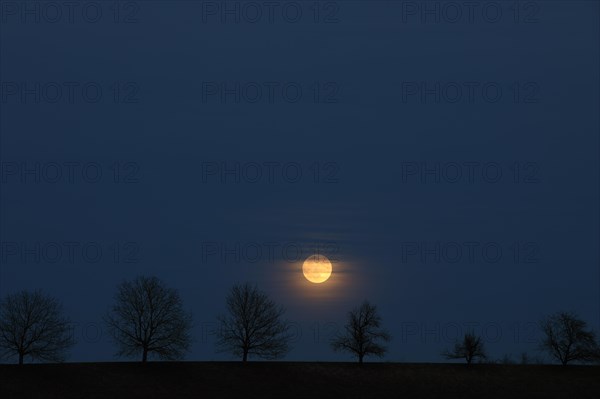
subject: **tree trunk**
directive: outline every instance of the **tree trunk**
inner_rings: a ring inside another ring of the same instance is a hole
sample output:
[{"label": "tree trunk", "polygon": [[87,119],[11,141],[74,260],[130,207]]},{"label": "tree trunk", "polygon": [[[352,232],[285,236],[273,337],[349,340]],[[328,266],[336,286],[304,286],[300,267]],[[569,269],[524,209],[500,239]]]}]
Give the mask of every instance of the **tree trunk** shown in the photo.
[{"label": "tree trunk", "polygon": [[23,353],[19,353],[19,365],[22,365],[23,363],[24,358],[24,354]]},{"label": "tree trunk", "polygon": [[146,363],[147,361],[147,356],[148,352],[147,348],[144,348],[143,350],[142,363]]},{"label": "tree trunk", "polygon": [[364,355],[360,354],[359,355],[359,364],[362,364],[363,363],[363,359]]},{"label": "tree trunk", "polygon": [[247,350],[244,350],[243,354],[243,358],[242,360],[243,362],[247,362],[248,353]]}]

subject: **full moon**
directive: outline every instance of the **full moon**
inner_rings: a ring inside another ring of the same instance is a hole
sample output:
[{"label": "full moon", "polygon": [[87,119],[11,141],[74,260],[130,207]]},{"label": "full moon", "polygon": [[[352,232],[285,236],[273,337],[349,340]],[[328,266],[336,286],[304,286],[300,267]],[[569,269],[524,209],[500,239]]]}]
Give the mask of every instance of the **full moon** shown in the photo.
[{"label": "full moon", "polygon": [[313,283],[322,283],[329,279],[331,275],[332,271],[332,265],[328,258],[322,255],[312,255],[305,260],[303,264],[303,274],[307,280]]}]

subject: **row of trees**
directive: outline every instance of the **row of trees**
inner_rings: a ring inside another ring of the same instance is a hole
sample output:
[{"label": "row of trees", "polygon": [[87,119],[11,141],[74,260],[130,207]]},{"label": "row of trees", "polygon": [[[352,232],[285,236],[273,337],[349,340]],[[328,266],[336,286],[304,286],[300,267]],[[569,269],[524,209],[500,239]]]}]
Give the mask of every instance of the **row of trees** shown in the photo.
[{"label": "row of trees", "polygon": [[[541,349],[548,353],[556,360],[565,366],[572,362],[600,362],[600,346],[593,331],[588,329],[586,321],[581,320],[574,312],[559,312],[545,318],[539,323],[543,336],[540,346]],[[476,359],[484,361],[488,358],[482,339],[473,332],[466,333],[462,341],[455,343],[454,349],[443,352],[443,356],[448,359],[464,359],[469,365]]]},{"label": "row of trees", "polygon": [[[138,357],[145,363],[151,354],[163,360],[181,359],[189,349],[192,341],[192,315],[184,310],[182,301],[177,291],[168,287],[159,278],[142,276],[130,281],[126,281],[118,286],[114,303],[103,318],[117,347],[117,356]],[[5,297],[0,303],[0,357],[16,356],[20,365],[25,357],[42,361],[63,361],[67,351],[74,343],[70,331],[70,321],[63,316],[60,303],[55,299],[39,291],[33,292],[22,291]],[[244,284],[233,286],[226,299],[226,313],[218,317],[220,328],[216,331],[218,351],[231,353],[245,361],[251,356],[267,359],[279,359],[290,350],[291,326],[284,318],[285,310],[255,286]],[[573,362],[590,362],[600,360],[600,347],[593,332],[574,313],[560,312],[545,318],[540,324],[544,336],[540,346],[563,365]],[[382,320],[375,305],[366,301],[349,312],[344,330],[331,340],[332,350],[352,353],[361,364],[366,356],[383,357],[387,350],[387,344],[391,339],[389,332],[382,327]],[[471,331],[451,349],[442,353],[446,359],[464,359],[468,364],[487,358],[483,340]]]}]

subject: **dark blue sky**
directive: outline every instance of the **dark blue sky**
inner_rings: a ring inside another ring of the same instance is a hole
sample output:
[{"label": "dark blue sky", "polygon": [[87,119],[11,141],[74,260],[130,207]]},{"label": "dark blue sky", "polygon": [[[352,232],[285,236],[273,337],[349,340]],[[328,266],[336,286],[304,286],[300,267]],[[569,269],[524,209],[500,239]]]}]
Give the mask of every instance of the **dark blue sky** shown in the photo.
[{"label": "dark blue sky", "polygon": [[[225,12],[221,2],[173,1],[85,2],[73,9],[40,2],[2,1],[0,34],[2,191],[0,294],[39,287],[61,299],[76,328],[72,361],[111,360],[114,350],[100,322],[119,282],[140,274],[155,274],[179,290],[195,321],[195,343],[188,360],[231,359],[227,354],[215,354],[211,332],[229,286],[236,282],[253,281],[286,307],[298,334],[287,360],[347,360],[329,349],[328,339],[344,322],[346,312],[366,298],[377,304],[394,339],[385,359],[393,361],[439,361],[441,350],[451,345],[455,336],[471,328],[483,335],[493,358],[525,351],[536,354],[537,322],[542,315],[559,310],[575,310],[597,330],[600,326],[598,254],[599,232],[599,7],[596,1],[541,1],[515,4],[511,1],[484,2],[471,9],[462,3],[385,1],[291,2],[228,2]],[[326,283],[315,287],[303,279],[299,266],[316,248],[334,260],[334,276]]]}]

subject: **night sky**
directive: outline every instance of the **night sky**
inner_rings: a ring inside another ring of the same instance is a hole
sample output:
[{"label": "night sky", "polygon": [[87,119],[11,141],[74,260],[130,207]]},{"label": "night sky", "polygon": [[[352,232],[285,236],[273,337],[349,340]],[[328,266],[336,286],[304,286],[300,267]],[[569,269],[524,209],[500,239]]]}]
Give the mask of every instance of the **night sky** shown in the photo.
[{"label": "night sky", "polygon": [[[482,2],[471,10],[461,2],[347,1],[232,2],[190,1],[87,1],[71,9],[61,3],[7,1],[0,2],[1,158],[1,245],[0,295],[38,287],[60,299],[73,323],[76,340],[69,361],[110,361],[116,352],[101,320],[120,282],[141,274],[157,276],[178,290],[194,318],[194,343],[187,360],[231,360],[232,355],[215,352],[213,331],[230,287],[237,282],[253,282],[284,306],[297,334],[287,360],[349,361],[351,357],[331,351],[328,340],[343,326],[347,312],[366,298],[377,305],[393,338],[384,361],[443,361],[439,353],[469,329],[482,335],[491,357],[538,355],[538,319],[557,310],[574,310],[595,329],[600,328],[599,277],[599,4],[593,1]],[[302,260],[315,253],[324,254],[333,261],[333,276],[323,284],[309,283],[301,273]]]}]

